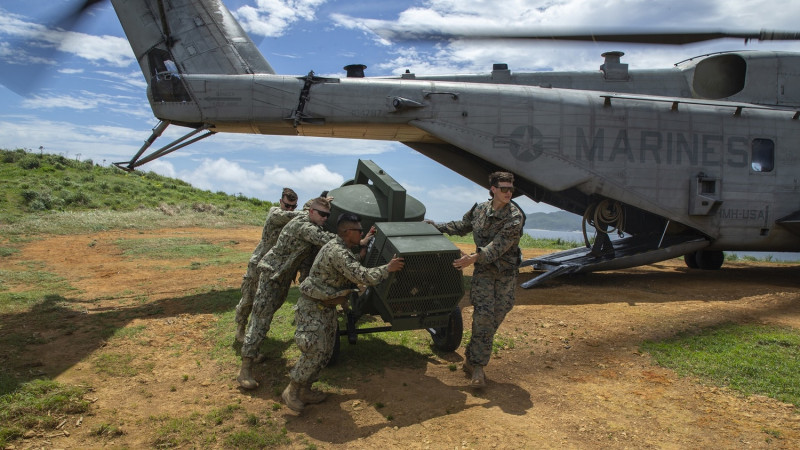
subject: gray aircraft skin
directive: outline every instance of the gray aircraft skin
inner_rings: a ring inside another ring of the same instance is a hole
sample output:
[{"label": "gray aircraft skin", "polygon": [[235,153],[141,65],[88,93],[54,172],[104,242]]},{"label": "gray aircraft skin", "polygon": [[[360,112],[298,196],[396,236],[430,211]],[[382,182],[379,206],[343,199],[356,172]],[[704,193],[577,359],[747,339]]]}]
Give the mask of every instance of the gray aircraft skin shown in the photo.
[{"label": "gray aircraft skin", "polygon": [[[800,252],[800,154],[793,146],[800,141],[800,54],[751,51],[718,53],[696,57],[666,69],[629,71],[619,52],[607,52],[598,72],[514,73],[499,64],[488,74],[424,76],[408,73],[398,77],[364,77],[360,74],[332,79],[306,75],[277,75],[221,0],[111,0],[148,84],[148,97],[155,116],[162,121],[134,159],[117,165],[129,170],[215,132],[308,136],[399,141],[485,187],[488,173],[505,169],[516,174],[518,193],[588,218],[601,232],[614,225],[623,228],[631,243],[583,251],[570,272],[630,267],[686,255],[689,267],[720,268],[723,250]],[[192,128],[187,136],[142,159],[144,151],[169,123]],[[615,225],[595,217],[602,207],[624,217]],[[553,271],[565,261],[528,262]]]}]

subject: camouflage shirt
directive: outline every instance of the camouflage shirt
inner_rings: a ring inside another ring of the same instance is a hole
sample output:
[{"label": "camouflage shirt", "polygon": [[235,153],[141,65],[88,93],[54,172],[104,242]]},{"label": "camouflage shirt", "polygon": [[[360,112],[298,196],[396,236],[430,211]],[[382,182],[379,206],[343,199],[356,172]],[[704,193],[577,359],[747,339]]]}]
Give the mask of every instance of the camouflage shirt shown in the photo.
[{"label": "camouflage shirt", "polygon": [[464,235],[472,231],[478,257],[475,263],[475,270],[480,271],[496,267],[502,274],[516,271],[520,263],[520,257],[519,242],[523,232],[523,220],[522,213],[514,204],[509,203],[498,211],[492,210],[492,200],[475,205],[460,220],[434,225],[441,232],[452,235]]},{"label": "camouflage shirt", "polygon": [[313,263],[309,276],[300,284],[300,292],[307,297],[317,300],[328,300],[347,295],[355,290],[359,284],[372,286],[377,284],[389,277],[388,265],[371,268],[367,268],[362,265],[357,255],[350,249],[346,245],[342,238],[338,236],[322,247]]},{"label": "camouflage shirt", "polygon": [[289,275],[293,278],[304,258],[310,254],[313,246],[322,246],[335,237],[336,235],[325,231],[318,225],[310,221],[309,216],[302,213],[290,221],[282,229],[276,243],[259,262],[258,267],[260,271],[274,281],[279,281],[285,276]]},{"label": "camouflage shirt", "polygon": [[282,229],[290,220],[305,212],[301,211],[284,211],[278,206],[274,206],[269,209],[263,230],[261,239],[253,253],[250,261],[256,265],[262,257],[274,246]]}]

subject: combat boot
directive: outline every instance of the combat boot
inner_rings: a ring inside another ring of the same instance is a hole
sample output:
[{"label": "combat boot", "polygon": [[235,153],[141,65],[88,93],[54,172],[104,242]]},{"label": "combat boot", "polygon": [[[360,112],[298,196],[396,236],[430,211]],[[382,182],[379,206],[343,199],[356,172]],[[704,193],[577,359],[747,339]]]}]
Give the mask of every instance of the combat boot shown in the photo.
[{"label": "combat boot", "polygon": [[258,383],[254,378],[252,374],[252,368],[253,362],[252,358],[243,357],[240,372],[237,378],[237,380],[240,386],[245,389],[250,390],[254,389],[258,387]]},{"label": "combat boot", "polygon": [[465,360],[462,367],[463,371],[468,375],[466,376],[472,376],[474,368],[469,362],[470,361]]},{"label": "combat boot", "polygon": [[286,387],[281,396],[285,404],[292,410],[298,413],[302,413],[304,406],[305,406],[303,402],[299,397],[301,388],[300,384],[294,381],[290,381],[290,384]]},{"label": "combat boot", "polygon": [[302,402],[306,404],[315,404],[320,403],[327,398],[327,394],[321,391],[312,389],[311,385],[310,383],[302,386],[299,393],[299,397]]},{"label": "combat boot", "polygon": [[478,389],[486,386],[485,376],[484,371],[482,366],[474,366],[472,373],[472,376],[470,382],[470,387]]},{"label": "combat boot", "polygon": [[239,343],[243,343],[246,333],[246,324],[242,323],[238,323],[240,324],[237,324],[237,330],[235,336],[235,341]]}]

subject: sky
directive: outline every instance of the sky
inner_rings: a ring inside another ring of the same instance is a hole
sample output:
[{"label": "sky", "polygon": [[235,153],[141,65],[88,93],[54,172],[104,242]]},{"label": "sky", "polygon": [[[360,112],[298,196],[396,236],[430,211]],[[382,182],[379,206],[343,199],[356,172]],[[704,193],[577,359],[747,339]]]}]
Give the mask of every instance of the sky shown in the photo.
[{"label": "sky", "polygon": [[[613,50],[626,52],[622,60],[631,70],[665,68],[690,57],[725,50],[767,50],[800,51],[800,42],[759,43],[731,39],[681,46],[650,46],[610,43],[494,42],[389,42],[370,31],[379,25],[409,31],[424,26],[454,31],[482,27],[533,30],[569,27],[574,29],[756,31],[762,29],[797,31],[796,18],[800,16],[800,2],[753,0],[507,0],[502,2],[486,0],[225,0],[228,6],[278,74],[304,75],[312,70],[319,76],[344,77],[343,66],[356,63],[367,65],[366,76],[398,75],[407,69],[416,74],[489,73],[493,63],[508,63],[510,71],[596,71],[603,62],[602,53]],[[56,19],[79,2],[72,0],[0,0],[0,148],[41,151],[104,165],[131,159],[157,124],[146,98],[146,84],[110,2],[100,2],[68,29]],[[427,217],[439,221],[460,218],[474,203],[488,199],[487,190],[397,142],[219,133],[139,168],[186,181],[199,188],[277,202],[282,186],[294,187],[303,202],[354,177],[358,158],[373,160],[427,207]],[[172,125],[150,149],[160,148],[190,130]],[[526,199],[518,200],[526,213],[557,211],[552,207]]]}]

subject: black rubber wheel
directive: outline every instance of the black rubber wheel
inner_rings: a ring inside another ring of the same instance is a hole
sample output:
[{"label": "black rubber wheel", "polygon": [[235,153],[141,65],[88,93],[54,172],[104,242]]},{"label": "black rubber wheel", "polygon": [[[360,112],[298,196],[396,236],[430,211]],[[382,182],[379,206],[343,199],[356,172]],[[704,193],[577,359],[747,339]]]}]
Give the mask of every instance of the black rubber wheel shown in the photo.
[{"label": "black rubber wheel", "polygon": [[696,261],[697,265],[700,269],[707,270],[716,270],[720,269],[724,261],[724,253],[721,251],[705,251],[701,250],[701,251],[696,252]]},{"label": "black rubber wheel", "polygon": [[697,252],[693,252],[684,255],[684,259],[686,266],[690,268],[691,269],[698,269],[697,258]]},{"label": "black rubber wheel", "polygon": [[341,348],[341,342],[340,338],[338,324],[337,326],[337,331],[331,356],[326,366],[332,366],[337,363]]},{"label": "black rubber wheel", "polygon": [[432,337],[434,346],[441,351],[450,352],[454,351],[460,346],[463,335],[463,320],[460,308],[456,307],[451,313],[446,327],[429,329],[428,330]]}]

